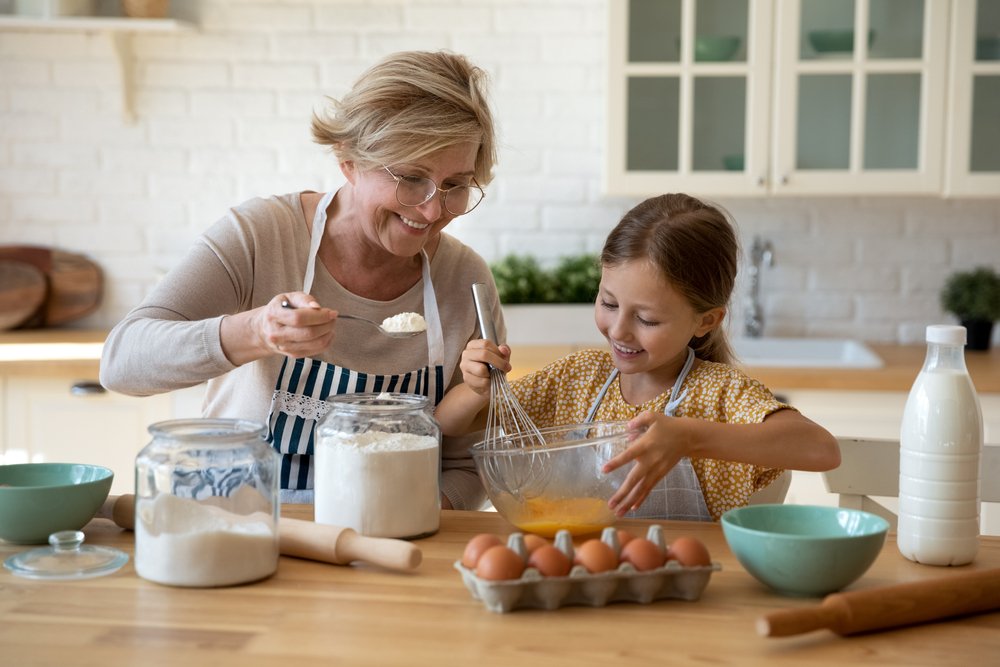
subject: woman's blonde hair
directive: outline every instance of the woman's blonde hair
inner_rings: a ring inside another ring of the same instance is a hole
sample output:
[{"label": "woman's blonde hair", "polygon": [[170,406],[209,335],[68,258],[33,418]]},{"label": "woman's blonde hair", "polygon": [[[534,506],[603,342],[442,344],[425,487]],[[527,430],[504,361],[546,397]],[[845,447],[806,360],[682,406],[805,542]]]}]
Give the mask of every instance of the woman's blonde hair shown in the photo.
[{"label": "woman's blonde hair", "polygon": [[325,112],[314,113],[311,128],[315,142],[329,147],[340,161],[352,161],[363,169],[419,160],[442,149],[469,142],[479,146],[474,171],[475,181],[484,186],[492,180],[496,154],[496,143],[494,123],[487,96],[487,73],[463,56],[443,51],[434,52],[411,51],[392,54],[363,73],[349,92],[339,99],[329,98],[330,106]]},{"label": "woman's blonde hair", "polygon": [[[700,314],[717,307],[727,307],[735,285],[740,249],[736,233],[727,215],[719,208],[684,194],[665,194],[645,200],[626,213],[608,236],[601,254],[601,263],[606,266],[615,266],[634,259],[648,259],[660,270],[665,280],[684,297],[695,311]],[[693,339],[690,343],[698,358],[723,363],[731,363],[734,355],[723,326],[718,326],[703,337]]]}]

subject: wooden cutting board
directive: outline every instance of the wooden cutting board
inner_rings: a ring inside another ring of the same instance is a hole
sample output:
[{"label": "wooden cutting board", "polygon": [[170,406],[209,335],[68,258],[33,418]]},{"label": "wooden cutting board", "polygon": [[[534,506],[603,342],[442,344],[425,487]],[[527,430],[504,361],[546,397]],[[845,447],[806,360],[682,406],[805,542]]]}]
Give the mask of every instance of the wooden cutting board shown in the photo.
[{"label": "wooden cutting board", "polygon": [[41,316],[48,289],[47,281],[44,273],[32,264],[20,261],[0,259],[0,330],[8,330],[22,326]]},{"label": "wooden cutting board", "polygon": [[47,295],[39,313],[20,326],[27,327],[58,326],[84,317],[95,311],[99,307],[103,293],[103,275],[98,265],[82,255],[40,246],[0,246],[0,260],[11,260],[31,265],[43,274],[47,283]]}]

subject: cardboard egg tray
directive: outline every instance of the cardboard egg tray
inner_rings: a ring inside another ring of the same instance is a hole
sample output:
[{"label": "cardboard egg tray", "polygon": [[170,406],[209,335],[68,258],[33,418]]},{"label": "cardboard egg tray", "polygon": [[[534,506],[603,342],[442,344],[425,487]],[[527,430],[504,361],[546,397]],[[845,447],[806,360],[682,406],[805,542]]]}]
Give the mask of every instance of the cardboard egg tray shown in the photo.
[{"label": "cardboard egg tray", "polygon": [[[721,564],[714,562],[709,566],[689,567],[682,566],[672,559],[663,566],[652,570],[638,571],[629,563],[621,563],[615,570],[592,574],[580,565],[574,565],[569,575],[558,577],[543,577],[536,568],[528,567],[519,579],[494,581],[481,579],[473,571],[457,561],[453,565],[461,574],[465,585],[476,599],[481,600],[490,611],[504,613],[522,608],[556,609],[562,606],[575,605],[602,606],[614,602],[635,602],[644,604],[663,599],[678,599],[692,601],[699,599],[713,571],[721,570]],[[574,553],[571,533],[562,529],[555,535],[554,544],[572,560]],[[523,558],[527,556],[523,533],[511,533],[506,544]],[[666,547],[661,526],[655,524],[649,527],[646,537],[662,549]],[[620,548],[616,530],[610,527],[603,529],[601,540],[608,544],[619,554]]]}]

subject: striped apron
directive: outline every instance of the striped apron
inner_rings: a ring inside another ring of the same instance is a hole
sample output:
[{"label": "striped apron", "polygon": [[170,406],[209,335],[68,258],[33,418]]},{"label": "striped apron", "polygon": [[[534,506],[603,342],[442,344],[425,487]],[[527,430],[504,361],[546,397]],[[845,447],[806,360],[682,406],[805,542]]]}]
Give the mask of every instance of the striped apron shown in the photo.
[{"label": "striped apron", "polygon": [[[424,315],[427,324],[428,366],[392,375],[379,375],[310,358],[284,359],[274,390],[268,420],[268,441],[281,454],[280,483],[282,502],[313,502],[314,473],[312,463],[315,441],[315,427],[331,408],[328,398],[332,395],[371,392],[393,392],[418,394],[430,397],[435,406],[441,399],[445,388],[444,371],[444,343],[443,332],[430,272],[430,261],[425,252],[421,251]],[[325,232],[327,209],[335,193],[331,192],[325,195],[319,204],[313,221],[311,246],[302,288],[303,292],[310,293],[315,274],[315,266],[320,243]]]},{"label": "striped apron", "polygon": [[[689,458],[684,456],[654,487],[640,507],[626,514],[627,518],[712,521],[702,491],[699,481]],[[690,371],[695,359],[694,351],[689,347],[686,361],[674,384],[670,394],[671,397],[664,409],[664,415],[673,416],[676,410],[688,392],[679,390]],[[587,422],[592,422],[600,404],[619,372],[616,367],[612,372],[593,403],[585,420]]]}]

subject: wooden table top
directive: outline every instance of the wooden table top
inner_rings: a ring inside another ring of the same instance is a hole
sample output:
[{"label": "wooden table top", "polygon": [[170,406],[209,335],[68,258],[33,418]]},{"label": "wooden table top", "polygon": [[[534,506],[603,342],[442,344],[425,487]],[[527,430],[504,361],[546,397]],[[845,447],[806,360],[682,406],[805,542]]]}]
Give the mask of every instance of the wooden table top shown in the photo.
[{"label": "wooden table top", "polygon": [[[699,601],[663,600],[649,604],[617,603],[597,608],[581,606],[493,613],[470,595],[453,566],[469,538],[483,531],[506,535],[513,529],[496,513],[444,511],[439,533],[419,541],[424,561],[413,573],[398,573],[362,565],[340,566],[282,557],[274,577],[249,585],[217,589],[177,589],[142,580],[135,574],[132,561],[113,575],[83,581],[47,582],[21,579],[0,568],[0,665],[144,665],[226,666],[287,665],[466,665],[482,667],[678,664],[840,666],[860,661],[889,665],[974,665],[1000,655],[1000,612],[846,638],[825,630],[782,639],[758,637],[754,621],[762,614],[785,608],[817,605],[820,600],[783,597],[769,591],[745,572],[728,549],[718,523],[661,522],[667,542],[683,534],[703,539],[721,570],[714,573]],[[879,559],[852,590],[1000,566],[1000,538],[984,537],[977,561],[963,568],[938,568],[914,564],[900,556],[891,533]],[[133,535],[97,518],[85,528],[88,543],[111,545],[133,554]],[[311,506],[285,506],[284,516],[312,519]],[[631,520],[619,525],[640,534],[650,522]],[[0,544],[0,559],[25,548]]]}]

